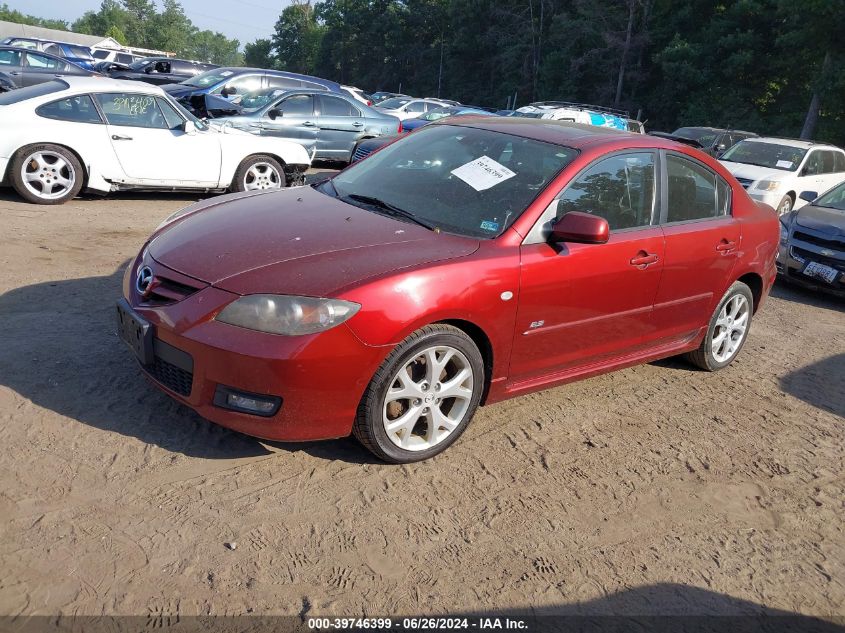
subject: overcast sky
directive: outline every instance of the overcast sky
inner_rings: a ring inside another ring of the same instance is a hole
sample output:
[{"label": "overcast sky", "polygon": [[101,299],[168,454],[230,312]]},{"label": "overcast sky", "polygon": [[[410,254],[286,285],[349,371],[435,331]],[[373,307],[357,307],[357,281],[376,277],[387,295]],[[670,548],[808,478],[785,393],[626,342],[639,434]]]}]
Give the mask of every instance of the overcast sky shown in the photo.
[{"label": "overcast sky", "polygon": [[[238,39],[242,45],[261,37],[268,37],[272,34],[275,23],[283,7],[289,5],[289,0],[180,0],[186,14],[196,26],[203,30],[219,31],[228,37]],[[72,22],[88,10],[99,10],[100,0],[64,0],[42,3],[31,0],[2,0],[11,8],[38,17],[60,19]]]}]

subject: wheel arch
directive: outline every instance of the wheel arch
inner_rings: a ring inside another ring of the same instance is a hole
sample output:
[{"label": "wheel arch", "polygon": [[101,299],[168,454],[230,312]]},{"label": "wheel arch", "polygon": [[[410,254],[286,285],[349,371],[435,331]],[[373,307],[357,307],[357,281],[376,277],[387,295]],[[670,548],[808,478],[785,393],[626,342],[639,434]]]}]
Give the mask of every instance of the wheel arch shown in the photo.
[{"label": "wheel arch", "polygon": [[493,351],[492,344],[486,332],[479,326],[472,322],[462,319],[446,319],[434,322],[434,324],[440,324],[449,325],[460,330],[470,337],[481,353],[484,364],[484,388],[480,403],[484,404],[487,398],[491,383],[493,367]]},{"label": "wheel arch", "polygon": [[762,276],[754,272],[748,272],[739,277],[737,281],[741,282],[748,286],[751,290],[754,304],[752,314],[756,314],[757,311],[762,299],[764,285]]}]

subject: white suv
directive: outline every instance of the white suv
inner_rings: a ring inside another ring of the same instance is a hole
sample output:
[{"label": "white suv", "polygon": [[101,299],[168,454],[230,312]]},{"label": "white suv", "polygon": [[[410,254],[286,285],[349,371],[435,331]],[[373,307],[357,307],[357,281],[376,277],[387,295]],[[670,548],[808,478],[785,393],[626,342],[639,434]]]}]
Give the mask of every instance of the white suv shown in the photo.
[{"label": "white suv", "polygon": [[761,201],[775,208],[780,216],[807,203],[800,197],[803,192],[824,192],[845,180],[845,150],[834,146],[810,141],[762,137],[745,139],[729,149],[720,157],[720,161],[735,177],[753,199]]}]

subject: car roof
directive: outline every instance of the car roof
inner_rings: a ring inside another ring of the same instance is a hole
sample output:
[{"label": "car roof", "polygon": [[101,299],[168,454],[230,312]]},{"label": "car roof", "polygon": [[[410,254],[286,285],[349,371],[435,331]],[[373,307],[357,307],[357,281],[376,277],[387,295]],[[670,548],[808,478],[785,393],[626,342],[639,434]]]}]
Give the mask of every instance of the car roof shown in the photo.
[{"label": "car roof", "polygon": [[40,51],[24,47],[15,46],[5,45],[0,45],[0,50],[7,50],[23,52],[34,53],[58,59],[64,60],[64,58],[52,54],[48,52]]},{"label": "car roof", "polygon": [[603,144],[618,144],[633,147],[654,148],[687,151],[689,146],[667,139],[634,133],[617,129],[563,121],[517,117],[483,116],[466,116],[458,120],[447,118],[435,122],[431,125],[451,125],[471,127],[510,134],[578,149]]},{"label": "car roof", "polygon": [[756,133],[732,128],[720,128],[709,126],[681,126],[677,128],[676,127],[676,131],[681,129],[696,130],[703,130],[715,132],[732,132],[742,134],[746,134],[751,135],[756,137],[758,135]]},{"label": "car roof", "polygon": [[831,144],[805,140],[797,139],[773,137],[757,137],[755,138],[744,139],[745,142],[757,142],[770,143],[805,149],[808,149],[812,147],[824,147],[832,149],[837,149],[841,151],[841,148]]},{"label": "car roof", "polygon": [[158,86],[141,82],[123,80],[94,76],[89,77],[79,76],[64,76],[60,79],[69,85],[69,90],[76,92],[110,92],[153,93],[163,95],[164,91]]},{"label": "car roof", "polygon": [[246,72],[252,72],[265,73],[272,76],[305,78],[311,81],[318,82],[340,88],[340,84],[334,81],[310,75],[288,71],[258,68],[256,67],[216,67],[208,70],[221,71],[228,71],[234,73],[242,74]]}]

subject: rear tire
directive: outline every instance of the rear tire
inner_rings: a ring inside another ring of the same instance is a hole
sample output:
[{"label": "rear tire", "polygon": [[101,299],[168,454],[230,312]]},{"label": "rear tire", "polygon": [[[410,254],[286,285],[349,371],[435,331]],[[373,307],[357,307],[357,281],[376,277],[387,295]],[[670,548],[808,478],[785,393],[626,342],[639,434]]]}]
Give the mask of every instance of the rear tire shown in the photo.
[{"label": "rear tire", "polygon": [[691,363],[706,371],[716,371],[729,365],[737,356],[746,342],[750,329],[753,310],[753,296],[749,286],[737,280],[727,291],[717,306],[708,325],[707,333],[698,349],[685,355]]},{"label": "rear tire", "polygon": [[469,424],[478,406],[484,389],[485,375],[482,356],[472,339],[459,329],[445,324],[428,325],[415,332],[394,348],[373,377],[360,403],[352,432],[362,444],[382,460],[393,463],[409,463],[428,459],[442,452],[457,440]]},{"label": "rear tire", "polygon": [[281,164],[273,157],[266,155],[255,155],[247,158],[241,163],[236,171],[230,189],[235,192],[281,189],[287,186],[286,178]]},{"label": "rear tire", "polygon": [[9,178],[13,187],[20,196],[30,203],[46,205],[57,205],[62,204],[76,197],[82,188],[85,174],[82,166],[76,156],[69,150],[61,146],[50,144],[34,144],[22,148],[15,153],[9,165]]}]

